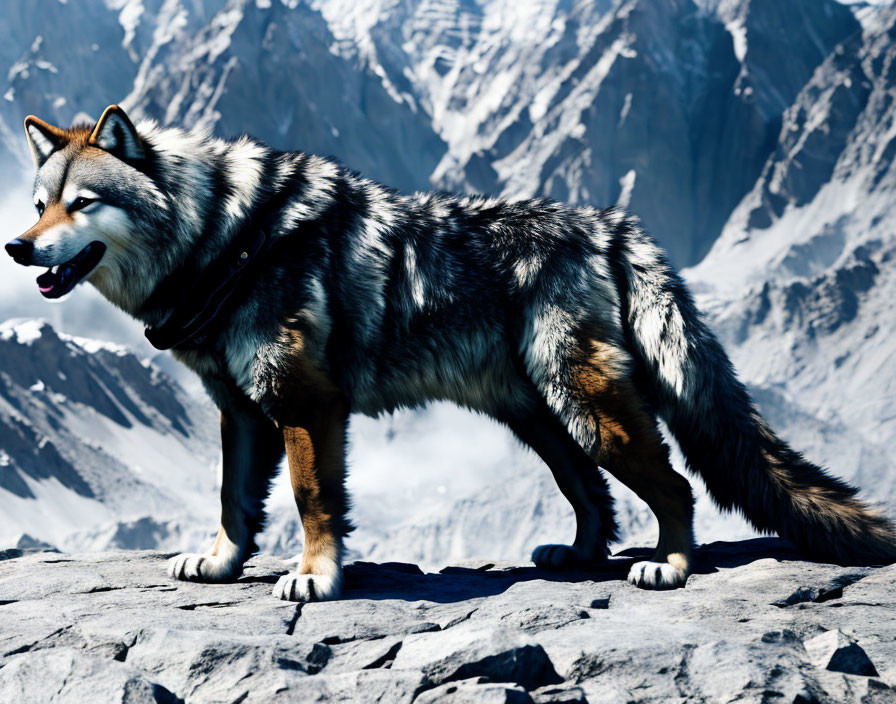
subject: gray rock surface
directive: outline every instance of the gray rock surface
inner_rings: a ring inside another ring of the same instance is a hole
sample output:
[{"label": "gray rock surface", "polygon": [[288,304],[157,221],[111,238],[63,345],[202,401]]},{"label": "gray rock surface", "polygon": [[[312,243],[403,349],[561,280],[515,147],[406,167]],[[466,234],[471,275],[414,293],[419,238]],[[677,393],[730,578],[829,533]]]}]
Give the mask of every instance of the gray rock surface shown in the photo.
[{"label": "gray rock surface", "polygon": [[804,642],[805,647],[810,659],[816,666],[832,671],[858,675],[877,676],[877,670],[863,649],[848,636],[838,630],[823,633]]},{"label": "gray rock surface", "polygon": [[0,688],[6,701],[32,702],[59,702],[70,701],[121,702],[125,704],[137,704],[177,702],[177,698],[163,687],[150,681],[144,674],[129,666],[109,661],[105,654],[92,654],[76,648],[60,647],[55,649],[24,654],[8,666],[0,670]]},{"label": "gray rock surface", "polygon": [[600,569],[549,574],[532,567],[472,563],[428,574],[407,563],[357,563],[347,566],[345,599],[336,602],[295,604],[274,600],[269,591],[290,565],[263,555],[254,557],[237,583],[217,585],[172,582],[164,574],[165,553],[121,552],[73,555],[41,553],[0,560],[0,701],[29,701],[220,702],[332,701],[429,702],[892,702],[896,697],[896,596],[891,589],[896,567],[850,568],[803,561],[779,539],[760,539],[738,543],[716,543],[698,549],[697,571],[682,590],[654,593],[640,590],[623,581],[632,554],[616,556]]}]

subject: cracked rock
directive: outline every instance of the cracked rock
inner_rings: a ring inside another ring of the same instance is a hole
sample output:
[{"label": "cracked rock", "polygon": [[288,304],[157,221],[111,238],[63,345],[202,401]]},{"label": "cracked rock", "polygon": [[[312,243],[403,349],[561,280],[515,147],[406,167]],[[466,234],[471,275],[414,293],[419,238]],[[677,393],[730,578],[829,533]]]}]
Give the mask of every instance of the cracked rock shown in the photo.
[{"label": "cracked rock", "polygon": [[533,700],[529,693],[523,688],[519,686],[488,682],[487,678],[473,678],[466,680],[448,683],[424,692],[415,700],[415,704],[532,704]]},{"label": "cracked rock", "polygon": [[[763,539],[699,547],[695,555],[707,569],[691,575],[686,588],[660,593],[637,589],[625,580],[631,558],[613,558],[596,569],[546,573],[530,565],[458,569],[426,574],[409,565],[367,563],[347,569],[344,600],[296,605],[272,598],[271,586],[287,567],[283,561],[262,555],[254,556],[236,583],[208,585],[170,580],[165,575],[166,555],[147,551],[57,556],[33,553],[0,561],[0,702],[185,701],[194,704],[267,704],[332,701],[391,704],[435,701],[535,702],[539,704],[615,704],[619,702],[817,702],[821,704],[875,704],[894,701],[896,622],[890,616],[896,608],[896,566],[861,569],[803,561],[781,541]],[[844,588],[839,598],[781,608],[772,603],[804,586]]]},{"label": "cracked rock", "polygon": [[786,598],[772,602],[776,606],[783,608],[805,603],[825,603],[842,597],[844,588],[852,585],[864,578],[867,573],[863,571],[858,573],[841,575],[822,584],[810,586],[800,586]]},{"label": "cracked rock", "polygon": [[181,701],[167,689],[149,678],[139,670],[109,658],[70,648],[55,648],[21,655],[0,670],[0,702],[120,702],[124,704],[175,704]]},{"label": "cracked rock", "polygon": [[550,685],[530,692],[532,699],[535,704],[589,704],[581,687],[567,683],[559,685]]},{"label": "cracked rock", "polygon": [[804,646],[811,661],[817,668],[854,675],[869,676],[878,676],[877,670],[865,651],[853,640],[839,630],[832,630],[805,641]]},{"label": "cracked rock", "polygon": [[459,627],[440,634],[424,634],[407,638],[392,666],[396,669],[420,669],[429,681],[436,684],[480,676],[495,682],[509,682],[517,684],[528,690],[562,681],[541,645],[531,640],[520,631],[500,627],[494,628],[473,627]]}]

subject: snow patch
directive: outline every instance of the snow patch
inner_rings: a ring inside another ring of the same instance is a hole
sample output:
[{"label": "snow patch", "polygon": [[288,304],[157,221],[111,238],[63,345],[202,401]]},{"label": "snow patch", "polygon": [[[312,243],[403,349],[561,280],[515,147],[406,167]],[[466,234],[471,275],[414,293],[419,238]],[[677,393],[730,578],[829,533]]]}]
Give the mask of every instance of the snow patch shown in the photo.
[{"label": "snow patch", "polygon": [[10,319],[0,324],[0,340],[7,341],[14,340],[20,344],[30,345],[42,337],[44,329],[50,327],[47,321],[39,319]]},{"label": "snow patch", "polygon": [[635,185],[637,174],[635,170],[631,168],[624,176],[620,178],[619,182],[621,187],[621,191],[617,200],[617,205],[623,209],[628,208],[630,202],[633,189]]},{"label": "snow patch", "polygon": [[744,62],[747,52],[747,35],[745,23],[743,17],[738,17],[725,23],[725,28],[732,37],[734,53],[740,63]]}]

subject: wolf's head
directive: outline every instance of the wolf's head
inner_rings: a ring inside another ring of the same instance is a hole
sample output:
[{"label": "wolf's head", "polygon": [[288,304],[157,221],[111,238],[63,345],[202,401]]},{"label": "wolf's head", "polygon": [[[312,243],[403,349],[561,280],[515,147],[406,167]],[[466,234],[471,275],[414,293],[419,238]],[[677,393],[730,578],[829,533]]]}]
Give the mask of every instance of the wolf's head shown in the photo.
[{"label": "wolf's head", "polygon": [[109,106],[96,125],[66,129],[53,126],[33,116],[25,119],[25,130],[37,171],[32,197],[40,219],[28,231],[6,244],[6,250],[18,264],[48,267],[47,271],[36,278],[40,293],[47,298],[58,298],[68,293],[82,280],[88,280],[113,302],[132,312],[147,294],[147,286],[153,278],[155,250],[164,238],[156,234],[165,224],[167,205],[152,176],[151,151],[121,108]]}]

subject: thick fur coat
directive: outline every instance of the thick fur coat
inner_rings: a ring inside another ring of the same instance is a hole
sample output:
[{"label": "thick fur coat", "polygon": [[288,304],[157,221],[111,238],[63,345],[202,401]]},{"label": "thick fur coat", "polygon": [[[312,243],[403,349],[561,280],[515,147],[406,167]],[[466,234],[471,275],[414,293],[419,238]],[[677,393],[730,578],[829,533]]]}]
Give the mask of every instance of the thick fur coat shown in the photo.
[{"label": "thick fur coat", "polygon": [[655,512],[661,529],[655,555],[632,566],[629,581],[646,589],[682,586],[690,571],[693,501],[688,481],[672,469],[656,422],[663,418],[720,507],[740,510],[759,530],[778,532],[818,558],[850,563],[878,563],[896,560],[893,526],[854,498],[855,490],[827,474],[782,443],[759,416],[718,341],[704,323],[682,281],[636,221],[617,209],[575,208],[544,199],[514,201],[427,193],[400,195],[319,156],[273,150],[247,137],[232,142],[143,122],[136,127],[113,105],[96,125],[65,130],[28,117],[26,130],[38,170],[34,194],[41,220],[6,247],[19,263],[52,267],[38,280],[44,296],[64,295],[83,279],[148,326],[163,325],[238,239],[262,227],[270,242],[200,342],[175,348],[174,355],[197,372],[220,410],[224,461],[221,528],[215,544],[205,553],[180,555],[169,566],[175,578],[206,581],[234,579],[253,550],[271,475],[285,453],[304,529],[306,548],[298,571],[279,580],[274,595],[291,600],[334,599],[340,591],[343,541],[348,532],[344,450],[349,413],[378,414],[443,398],[501,420],[545,461],[575,511],[577,528],[574,544],[538,546],[532,556],[541,567],[558,568],[602,561],[617,529],[602,467],[634,490]]}]

